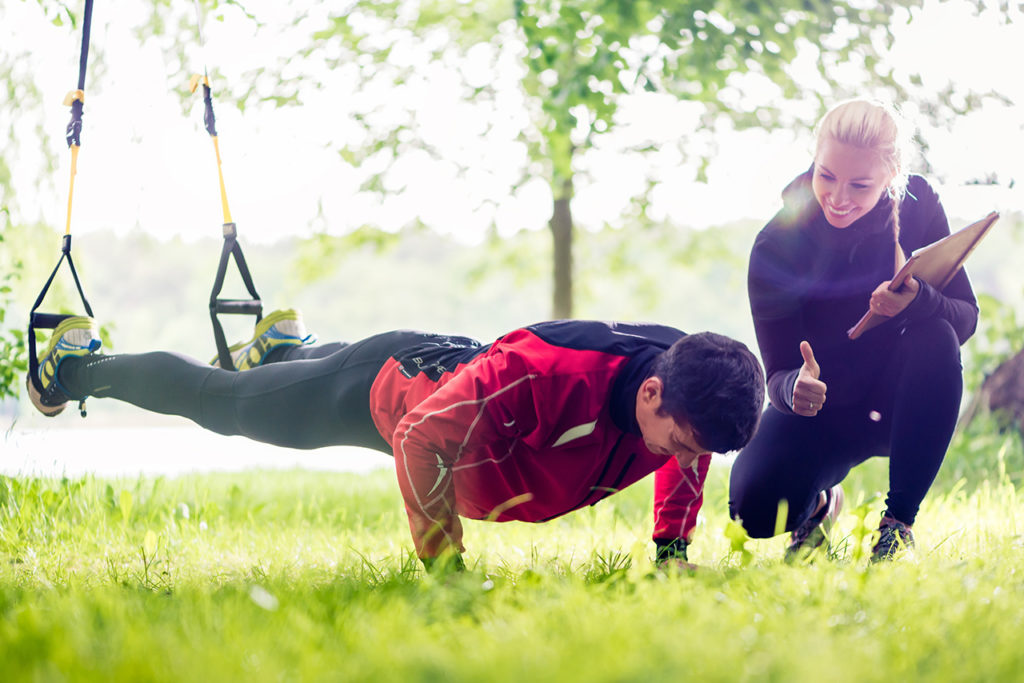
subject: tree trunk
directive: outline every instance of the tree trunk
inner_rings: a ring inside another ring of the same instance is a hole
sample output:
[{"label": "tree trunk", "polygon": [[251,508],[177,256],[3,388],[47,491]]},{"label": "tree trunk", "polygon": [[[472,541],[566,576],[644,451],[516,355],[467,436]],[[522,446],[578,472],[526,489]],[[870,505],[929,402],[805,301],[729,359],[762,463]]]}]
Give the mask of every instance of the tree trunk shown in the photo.
[{"label": "tree trunk", "polygon": [[552,217],[549,223],[553,239],[553,302],[552,315],[553,319],[563,319],[572,317],[573,311],[573,261],[572,257],[573,225],[570,204],[573,192],[572,180],[565,180],[555,198]]},{"label": "tree trunk", "polygon": [[1021,350],[998,366],[983,382],[966,413],[964,423],[968,422],[980,412],[992,412],[1000,415],[1024,433],[1024,350]]}]

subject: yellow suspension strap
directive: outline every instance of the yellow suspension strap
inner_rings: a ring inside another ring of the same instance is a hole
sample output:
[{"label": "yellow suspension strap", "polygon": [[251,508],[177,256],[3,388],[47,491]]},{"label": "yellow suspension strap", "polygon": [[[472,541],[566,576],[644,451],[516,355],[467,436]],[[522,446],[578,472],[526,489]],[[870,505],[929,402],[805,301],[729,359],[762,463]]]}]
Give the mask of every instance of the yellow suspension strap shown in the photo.
[{"label": "yellow suspension strap", "polygon": [[[85,94],[85,80],[87,68],[93,0],[86,0],[83,16],[79,77],[77,89],[68,93],[64,100],[64,104],[71,107],[71,119],[66,130],[66,138],[71,154],[71,163],[65,234],[62,239],[61,256],[38,296],[30,312],[28,331],[29,365],[29,380],[40,393],[44,390],[39,375],[39,368],[36,347],[36,329],[54,329],[64,320],[73,316],[65,314],[42,313],[37,310],[42,303],[62,263],[66,260],[87,315],[93,317],[92,309],[85,295],[71,255],[71,221],[74,185],[77,167]],[[82,416],[86,416],[84,400],[78,404]]]},{"label": "yellow suspension strap", "polygon": [[[201,76],[197,74],[191,77],[189,87],[193,94],[202,83],[205,109],[204,118],[205,127],[213,142],[216,158],[223,215],[223,233],[224,241],[209,302],[209,307],[217,351],[219,366],[225,369],[234,369],[225,335],[217,314],[239,314],[254,315],[257,323],[262,319],[262,302],[257,292],[237,238],[237,228],[231,217],[223,173],[209,77],[205,73]],[[233,259],[249,295],[250,299],[226,299],[220,297],[229,258]],[[202,17],[198,0],[195,3],[199,28],[200,43],[202,44]]]}]

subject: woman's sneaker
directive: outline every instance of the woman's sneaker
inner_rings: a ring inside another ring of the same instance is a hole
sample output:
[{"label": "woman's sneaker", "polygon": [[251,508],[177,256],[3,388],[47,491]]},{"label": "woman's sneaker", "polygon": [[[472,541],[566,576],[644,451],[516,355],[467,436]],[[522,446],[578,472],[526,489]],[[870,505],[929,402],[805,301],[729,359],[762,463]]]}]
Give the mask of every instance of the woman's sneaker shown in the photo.
[{"label": "woman's sneaker", "polygon": [[[230,347],[229,351],[235,371],[249,370],[262,364],[270,351],[281,346],[297,346],[316,343],[316,336],[307,332],[303,322],[301,312],[294,309],[273,311],[256,325],[253,338],[247,342],[241,342]],[[220,368],[219,358],[214,357],[210,364]]]},{"label": "woman's sneaker", "polygon": [[823,544],[836,521],[842,508],[845,498],[843,488],[839,483],[829,489],[822,492],[825,497],[825,502],[818,511],[805,521],[791,533],[791,540],[785,554],[786,562],[792,561],[800,557],[806,557],[815,549]]},{"label": "woman's sneaker", "polygon": [[878,531],[879,537],[872,550],[871,562],[877,562],[891,559],[900,551],[913,547],[915,542],[911,527],[889,516],[883,516]]},{"label": "woman's sneaker", "polygon": [[82,357],[92,354],[100,348],[101,342],[96,324],[92,318],[81,316],[74,316],[64,320],[55,329],[46,350],[40,358],[38,376],[43,391],[37,389],[30,376],[27,376],[27,386],[30,399],[34,406],[46,416],[55,416],[61,412],[70,398],[68,391],[59,383],[58,374],[60,366],[65,359],[71,356]]}]

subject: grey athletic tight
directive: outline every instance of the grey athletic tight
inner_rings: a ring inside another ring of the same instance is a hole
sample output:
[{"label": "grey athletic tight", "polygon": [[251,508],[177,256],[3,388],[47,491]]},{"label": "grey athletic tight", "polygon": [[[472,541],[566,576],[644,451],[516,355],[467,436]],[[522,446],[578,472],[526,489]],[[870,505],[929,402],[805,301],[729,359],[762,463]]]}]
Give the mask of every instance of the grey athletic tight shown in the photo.
[{"label": "grey athletic tight", "polygon": [[73,399],[89,396],[119,399],[154,412],[184,416],[207,429],[224,435],[241,435],[269,444],[304,449],[335,445],[365,446],[390,454],[392,450],[376,431],[369,412],[369,389],[378,372],[392,354],[436,336],[407,330],[376,335],[352,344],[334,343],[314,347],[292,346],[275,348],[262,366],[243,372],[223,371],[181,354],[161,352],[68,358],[60,366],[60,381]]}]

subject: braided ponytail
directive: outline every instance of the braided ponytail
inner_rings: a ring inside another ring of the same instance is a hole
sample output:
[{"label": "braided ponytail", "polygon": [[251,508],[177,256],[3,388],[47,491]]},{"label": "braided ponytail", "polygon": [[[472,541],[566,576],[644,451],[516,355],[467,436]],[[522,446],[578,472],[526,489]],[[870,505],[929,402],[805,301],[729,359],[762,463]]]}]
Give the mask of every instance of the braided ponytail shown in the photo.
[{"label": "braided ponytail", "polygon": [[891,214],[893,225],[893,233],[895,253],[894,270],[894,274],[898,272],[906,262],[906,257],[899,242],[900,236],[900,224],[899,213],[902,197],[897,198],[890,195],[891,201]]}]

